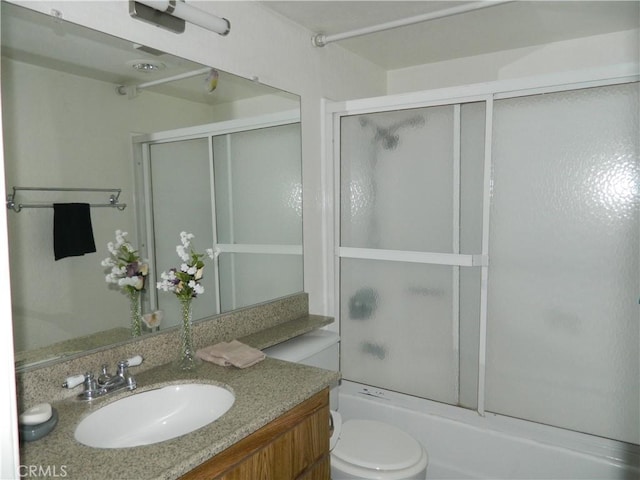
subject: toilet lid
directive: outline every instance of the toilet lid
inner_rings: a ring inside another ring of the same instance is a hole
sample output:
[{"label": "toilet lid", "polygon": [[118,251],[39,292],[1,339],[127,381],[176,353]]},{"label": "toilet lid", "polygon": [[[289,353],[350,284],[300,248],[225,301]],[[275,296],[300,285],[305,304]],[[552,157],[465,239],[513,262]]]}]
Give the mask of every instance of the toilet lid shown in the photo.
[{"label": "toilet lid", "polygon": [[423,456],[422,446],[412,437],[403,431],[391,425],[376,421],[358,419],[348,421],[343,423],[340,438],[332,454],[344,462],[370,469],[397,470],[409,468],[420,462]]}]

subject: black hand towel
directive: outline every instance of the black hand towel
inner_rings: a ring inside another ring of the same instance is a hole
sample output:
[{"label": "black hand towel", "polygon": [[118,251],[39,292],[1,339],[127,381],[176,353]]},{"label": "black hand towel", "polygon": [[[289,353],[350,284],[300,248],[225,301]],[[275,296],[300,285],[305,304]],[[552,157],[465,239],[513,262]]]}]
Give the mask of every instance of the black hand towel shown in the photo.
[{"label": "black hand towel", "polygon": [[56,260],[72,256],[79,256],[96,251],[92,228],[90,212],[90,205],[85,203],[54,203],[54,224],[53,228],[55,261]]}]

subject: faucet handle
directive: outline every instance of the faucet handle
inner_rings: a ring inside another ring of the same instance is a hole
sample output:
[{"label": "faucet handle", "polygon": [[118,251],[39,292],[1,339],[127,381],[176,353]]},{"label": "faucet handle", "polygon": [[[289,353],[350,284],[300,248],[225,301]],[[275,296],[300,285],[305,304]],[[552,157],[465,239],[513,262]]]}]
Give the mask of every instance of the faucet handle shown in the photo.
[{"label": "faucet handle", "polygon": [[85,375],[81,374],[77,374],[79,375],[75,375],[67,377],[62,385],[63,388],[67,388],[70,389],[74,388],[84,382],[85,378]]},{"label": "faucet handle", "polygon": [[123,376],[127,372],[127,368],[140,365],[143,362],[143,358],[140,354],[135,356],[131,357],[126,360],[120,360],[117,364],[117,371],[116,375]]}]

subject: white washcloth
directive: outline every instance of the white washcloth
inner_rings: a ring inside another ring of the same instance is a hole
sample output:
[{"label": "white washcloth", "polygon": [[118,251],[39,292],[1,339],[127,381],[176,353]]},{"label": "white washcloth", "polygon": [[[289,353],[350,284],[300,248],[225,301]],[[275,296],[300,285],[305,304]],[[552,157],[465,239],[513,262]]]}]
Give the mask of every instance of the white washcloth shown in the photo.
[{"label": "white washcloth", "polygon": [[263,360],[266,356],[263,352],[240,342],[236,340],[229,342],[223,342],[197,350],[196,356],[204,360],[223,366],[234,366],[240,368],[247,368]]}]

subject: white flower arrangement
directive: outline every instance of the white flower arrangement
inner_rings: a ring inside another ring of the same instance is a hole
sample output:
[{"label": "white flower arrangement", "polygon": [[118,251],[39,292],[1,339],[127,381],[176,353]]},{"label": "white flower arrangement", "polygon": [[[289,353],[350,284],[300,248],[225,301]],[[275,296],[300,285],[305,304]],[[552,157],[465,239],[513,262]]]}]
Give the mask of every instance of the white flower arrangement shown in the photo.
[{"label": "white flower arrangement", "polygon": [[[161,281],[157,282],[157,288],[165,292],[171,292],[181,299],[187,300],[196,297],[204,292],[204,287],[199,283],[203,276],[204,263],[203,260],[204,254],[194,252],[191,246],[191,241],[194,237],[193,233],[180,232],[181,245],[176,246],[176,251],[182,262],[179,269],[174,267],[167,272],[162,272],[161,277]],[[213,259],[214,255],[212,249],[207,249],[206,254]]]},{"label": "white flower arrangement", "polygon": [[110,272],[105,277],[105,282],[117,285],[128,292],[143,290],[145,283],[145,279],[148,274],[148,265],[147,261],[141,259],[138,253],[126,239],[128,233],[120,230],[115,230],[116,242],[108,242],[107,247],[111,255],[104,259],[100,264],[106,268],[110,268]]}]

